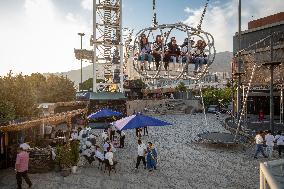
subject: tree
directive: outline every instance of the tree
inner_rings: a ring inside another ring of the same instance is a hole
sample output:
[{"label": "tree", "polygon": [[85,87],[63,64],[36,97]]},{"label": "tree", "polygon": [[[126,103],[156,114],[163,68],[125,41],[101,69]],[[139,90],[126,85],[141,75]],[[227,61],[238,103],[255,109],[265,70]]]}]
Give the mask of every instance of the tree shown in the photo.
[{"label": "tree", "polygon": [[224,106],[228,104],[231,100],[232,91],[231,88],[225,87],[227,88],[221,89],[211,88],[203,89],[203,95],[204,103],[206,106],[211,105],[219,105]]},{"label": "tree", "polygon": [[48,76],[46,80],[46,87],[47,95],[45,99],[46,102],[62,102],[71,101],[75,99],[75,95],[76,91],[74,84],[71,80],[65,77],[61,76],[57,76],[52,74],[53,75]]},{"label": "tree", "polygon": [[14,119],[15,117],[15,111],[14,104],[8,101],[7,100],[7,95],[8,95],[4,87],[4,81],[0,76],[0,89],[1,87],[0,94],[0,125]]},{"label": "tree", "polygon": [[48,94],[48,92],[46,88],[46,77],[39,73],[33,73],[29,76],[27,76],[27,82],[29,82],[33,89],[33,91],[35,94],[37,98],[37,102],[40,103],[46,102]]},{"label": "tree", "polygon": [[186,92],[187,89],[184,83],[185,82],[178,82],[180,83],[176,86],[176,90],[180,92]]},{"label": "tree", "polygon": [[132,88],[136,89],[140,89],[141,92],[141,89],[145,89],[146,88],[146,84],[140,79],[135,79],[137,80],[130,80],[129,83],[129,87]]},{"label": "tree", "polygon": [[11,120],[15,119],[16,115],[15,114],[15,109],[13,103],[6,101],[0,100],[0,124],[5,123]]},{"label": "tree", "polygon": [[[13,106],[15,113],[15,118],[29,117],[33,116],[37,114],[37,107],[36,96],[34,92],[33,91],[32,87],[27,81],[27,76],[22,76],[24,75],[20,74],[13,76],[11,71],[7,76],[3,77],[2,81],[1,96],[1,100],[2,102],[6,102],[4,106],[8,106],[9,104],[13,104]],[[9,109],[12,110],[12,108]]]},{"label": "tree", "polygon": [[38,103],[45,102],[58,102],[71,101],[75,99],[75,94],[76,90],[72,81],[62,76],[58,76],[52,75],[46,78],[42,74],[38,73],[31,74],[30,76],[25,76],[21,74],[15,75],[11,72],[5,76],[0,78],[0,122],[6,122],[14,119],[25,118],[30,118],[38,115]]},{"label": "tree", "polygon": [[[90,91],[93,87],[93,78],[88,78],[90,79],[86,80],[81,84],[80,84],[79,88],[80,92],[82,90]],[[97,79],[97,81],[96,79],[97,83],[104,83],[104,80],[102,79]]]},{"label": "tree", "polygon": [[147,85],[142,81],[144,80],[138,79],[136,80],[129,80],[127,85],[127,83],[125,83],[125,88],[130,89],[129,97],[132,98],[136,98],[141,99],[143,98],[143,94],[142,89],[145,89]]}]

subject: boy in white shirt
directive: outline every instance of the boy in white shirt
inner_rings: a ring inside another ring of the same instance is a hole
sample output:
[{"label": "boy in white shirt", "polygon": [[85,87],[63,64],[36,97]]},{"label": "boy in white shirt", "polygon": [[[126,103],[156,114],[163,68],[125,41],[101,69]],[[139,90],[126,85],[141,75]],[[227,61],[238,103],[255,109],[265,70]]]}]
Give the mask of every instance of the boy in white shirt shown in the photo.
[{"label": "boy in white shirt", "polygon": [[265,137],[266,147],[267,145],[266,149],[266,153],[270,159],[272,157],[274,142],[275,138],[274,137],[271,133],[271,130],[268,130],[267,135],[266,133]]}]

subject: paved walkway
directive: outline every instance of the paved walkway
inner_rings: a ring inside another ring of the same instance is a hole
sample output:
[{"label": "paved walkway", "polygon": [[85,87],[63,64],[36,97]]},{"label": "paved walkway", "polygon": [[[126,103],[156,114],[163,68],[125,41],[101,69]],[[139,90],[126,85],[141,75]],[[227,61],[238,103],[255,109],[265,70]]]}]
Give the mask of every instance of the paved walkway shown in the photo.
[{"label": "paved walkway", "polygon": [[[126,149],[118,149],[115,155],[119,162],[117,169],[117,174],[112,172],[110,176],[97,168],[97,163],[92,167],[79,168],[79,173],[71,175],[65,178],[61,177],[59,173],[52,172],[43,174],[34,174],[30,175],[32,181],[35,189],[91,189],[95,188],[106,189],[135,189],[156,188],[167,189],[172,188],[183,189],[193,189],[200,188],[204,189],[211,188],[218,188],[230,189],[243,188],[247,189],[254,188],[258,188],[259,184],[259,162],[263,159],[254,160],[252,157],[252,151],[244,151],[241,149],[215,148],[207,146],[203,144],[197,144],[193,142],[198,133],[203,133],[207,131],[226,132],[219,122],[213,114],[208,115],[208,125],[205,124],[203,113],[194,115],[168,115],[160,116],[161,119],[171,122],[174,126],[160,127],[149,127],[149,136],[143,138],[144,142],[152,141],[158,150],[158,170],[151,172],[144,170],[142,164],[139,170],[135,171],[136,152],[135,131],[131,130],[126,132]],[[12,189],[16,188],[16,181],[13,169],[7,170],[0,170],[0,189]]]}]

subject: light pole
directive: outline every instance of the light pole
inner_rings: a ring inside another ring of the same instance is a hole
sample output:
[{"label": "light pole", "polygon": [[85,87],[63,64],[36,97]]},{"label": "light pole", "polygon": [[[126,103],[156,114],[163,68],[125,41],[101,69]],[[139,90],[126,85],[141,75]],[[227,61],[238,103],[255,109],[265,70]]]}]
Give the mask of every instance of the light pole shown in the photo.
[{"label": "light pole", "polygon": [[[81,78],[79,87],[79,91],[83,90],[81,89],[82,87],[82,58],[80,59],[81,63]],[[85,34],[83,33],[78,33],[79,37],[80,35],[80,40],[81,44],[80,42],[81,46],[81,51],[82,49],[82,39]]]},{"label": "light pole", "polygon": [[97,57],[96,53],[97,55],[96,51],[97,47],[96,30],[97,26],[96,21],[96,13],[97,9],[96,0],[93,0],[93,92],[96,93],[97,91],[97,81],[96,83],[97,75],[96,71],[97,67],[97,60],[96,55]]},{"label": "light pole", "polygon": [[239,0],[238,9],[238,48],[237,63],[238,65],[237,70],[238,74],[237,83],[238,81],[237,88],[237,118],[238,122],[240,119],[241,101],[241,69],[241,52],[240,54],[241,46],[241,0]]}]

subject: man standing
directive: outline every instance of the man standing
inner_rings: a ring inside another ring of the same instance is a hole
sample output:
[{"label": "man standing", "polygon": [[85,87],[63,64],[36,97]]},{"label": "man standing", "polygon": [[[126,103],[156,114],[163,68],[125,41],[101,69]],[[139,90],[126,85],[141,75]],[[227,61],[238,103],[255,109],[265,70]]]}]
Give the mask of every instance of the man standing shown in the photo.
[{"label": "man standing", "polygon": [[30,189],[32,185],[32,184],[29,178],[27,173],[28,171],[29,155],[23,148],[19,148],[17,156],[15,165],[16,177],[18,188],[18,189],[22,189],[22,177],[24,178],[26,182],[29,186]]},{"label": "man standing", "polygon": [[120,146],[118,147],[123,148],[124,148],[124,145],[125,141],[124,143],[125,139],[125,133],[122,131],[120,131]]},{"label": "man standing", "polygon": [[115,134],[115,128],[112,124],[110,127],[110,138],[111,142],[113,142]]},{"label": "man standing", "polygon": [[260,131],[256,136],[255,138],[256,146],[256,151],[254,157],[256,160],[257,158],[257,156],[260,151],[264,157],[266,158],[268,157],[264,154],[263,145],[263,141],[264,143],[263,138],[262,136],[263,132],[264,131]]},{"label": "man standing", "polygon": [[142,160],[144,167],[145,170],[146,168],[146,163],[145,158],[146,150],[146,146],[139,138],[138,143],[138,153],[136,165],[135,169],[138,169],[138,167],[140,163],[141,159]]},{"label": "man standing", "polygon": [[145,135],[148,136],[148,127],[146,125],[144,128],[144,137]]}]

